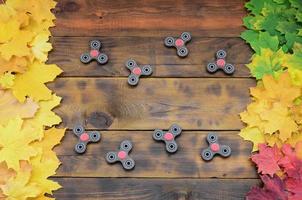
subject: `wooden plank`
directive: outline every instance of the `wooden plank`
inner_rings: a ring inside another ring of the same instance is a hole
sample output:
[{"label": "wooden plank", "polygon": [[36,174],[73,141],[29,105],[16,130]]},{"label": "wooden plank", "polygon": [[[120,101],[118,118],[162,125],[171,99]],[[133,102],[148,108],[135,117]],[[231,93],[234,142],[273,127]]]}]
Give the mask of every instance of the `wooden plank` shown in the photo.
[{"label": "wooden plank", "polygon": [[224,180],[214,179],[164,179],[107,179],[93,178],[89,179],[77,178],[67,178],[61,179],[54,179],[60,182],[64,188],[55,192],[55,198],[62,200],[83,200],[81,199],[90,200],[94,200],[98,199],[107,200],[155,200],[194,200],[198,199],[217,200],[239,200],[243,199],[252,186],[260,183],[258,179]]},{"label": "wooden plank", "polygon": [[254,79],[218,79],[214,78],[202,79],[190,78],[182,79],[170,78],[166,79],[156,78],[142,78],[137,87],[132,87],[128,85],[126,78],[61,78],[49,86],[59,95],[63,97],[62,105],[55,110],[63,118],[64,126],[70,128],[76,123],[84,123],[89,128],[101,129],[138,130],[149,130],[154,129],[154,125],[161,127],[166,127],[175,122],[179,123],[184,129],[191,130],[237,130],[243,127],[238,114],[244,110],[250,101],[249,92],[248,88],[255,85]]},{"label": "wooden plank", "polygon": [[[228,145],[232,148],[232,155],[228,158],[216,157],[210,162],[203,161],[200,156],[201,149],[207,147],[206,136],[209,132],[193,131],[183,131],[181,136],[176,139],[179,146],[177,153],[171,155],[166,153],[164,143],[154,141],[152,137],[153,131],[101,131],[102,139],[100,143],[94,144],[89,144],[87,150],[82,156],[74,152],[74,146],[78,140],[72,132],[68,132],[63,141],[55,150],[61,160],[62,164],[57,172],[57,176],[64,177],[74,176],[77,177],[157,177],[162,178],[166,177],[175,178],[208,178],[212,177],[225,178],[257,178],[256,169],[249,159],[252,147],[251,143],[244,141],[238,136],[238,132],[229,131],[223,132],[217,132],[221,143]],[[126,139],[131,140],[133,144],[133,148],[130,156],[135,160],[136,164],[134,171],[124,171],[120,163],[109,165],[104,158],[107,152],[117,150],[121,141]],[[154,124],[154,129],[160,127]]]},{"label": "wooden plank", "polygon": [[[128,76],[129,72],[124,65],[125,61],[130,58],[136,59],[139,64],[151,64],[154,68],[153,77],[222,77],[227,76],[221,71],[214,75],[210,74],[206,71],[206,67],[209,62],[213,62],[215,58],[215,54],[218,49],[225,49],[228,53],[227,58],[227,62],[234,64],[236,68],[236,73],[231,77],[250,77],[249,69],[243,65],[248,62],[252,54],[249,46],[240,38],[211,38],[193,37],[192,42],[187,45],[190,52],[188,57],[184,59],[177,57],[175,48],[166,48],[163,43],[164,37],[76,37],[53,37],[52,42],[55,50],[50,53],[49,59],[49,63],[57,63],[64,71],[63,76]],[[81,54],[89,51],[89,41],[98,38],[103,42],[102,51],[109,55],[109,62],[105,65],[100,65],[95,62],[86,65],[81,63],[79,58]]]},{"label": "wooden plank", "polygon": [[213,37],[231,37],[238,36],[244,30],[242,26],[242,18],[247,14],[243,7],[245,0],[235,0],[231,1],[219,0],[192,0],[188,1],[180,0],[134,0],[130,1],[120,0],[113,1],[109,0],[60,0],[54,12],[57,16],[56,25],[58,27],[53,29],[53,35],[58,36],[125,36],[141,36],[168,35],[175,32],[190,31],[194,34]]}]

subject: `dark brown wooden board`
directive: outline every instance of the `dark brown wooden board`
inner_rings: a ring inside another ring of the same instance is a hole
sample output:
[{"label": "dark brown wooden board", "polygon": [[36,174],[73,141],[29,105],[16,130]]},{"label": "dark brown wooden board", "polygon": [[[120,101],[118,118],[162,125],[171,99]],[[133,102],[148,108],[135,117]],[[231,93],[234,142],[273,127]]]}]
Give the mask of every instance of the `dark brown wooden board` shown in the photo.
[{"label": "dark brown wooden board", "polygon": [[64,186],[64,188],[54,193],[58,200],[101,200],[142,200],[140,199],[149,200],[229,200],[242,200],[251,187],[258,184],[260,180],[254,179],[174,179],[128,179],[121,178],[117,179],[113,178],[61,178],[59,179],[54,179],[58,181]]},{"label": "dark brown wooden board", "polygon": [[[122,199],[158,200],[235,199],[243,199],[250,187],[259,183],[255,167],[249,159],[252,145],[238,136],[239,130],[244,126],[238,116],[250,101],[249,88],[256,85],[255,80],[251,79],[249,71],[245,64],[249,63],[252,52],[248,45],[238,37],[243,30],[242,19],[247,13],[244,8],[244,0],[109,0],[60,0],[54,10],[57,17],[52,39],[54,50],[50,53],[48,62],[57,64],[65,71],[55,82],[48,85],[59,95],[63,97],[62,105],[54,110],[63,118],[62,127],[72,128],[76,123],[82,123],[87,128],[102,131],[101,143],[88,145],[88,151],[83,155],[76,154],[73,149],[77,139],[69,129],[60,146],[55,148],[62,163],[54,179],[60,182],[64,188],[54,193],[57,199],[113,200]],[[123,139],[131,139],[135,145],[131,155],[136,161],[135,170],[125,173],[120,164],[108,165],[104,158],[107,151],[115,150]],[[227,160],[217,156],[210,162],[204,162],[199,155],[200,149],[207,146],[205,138],[209,131],[215,131],[220,137],[221,143],[229,144],[234,152]],[[164,149],[164,143],[152,141],[152,131],[156,128],[166,129],[173,123],[177,123],[183,127],[184,131],[177,141],[180,146],[179,151],[173,155],[167,154]],[[141,79],[139,84],[135,89],[127,85],[128,70],[123,65],[128,58],[136,59],[139,64],[152,64],[154,71],[152,77]],[[188,45],[190,53],[186,59],[177,58],[175,49],[166,48],[163,44],[163,39],[168,36],[177,36],[184,31],[191,32],[193,39]],[[89,42],[93,39],[100,39],[103,44],[102,50],[109,55],[109,63],[101,66],[93,62],[87,65],[80,63],[79,56],[89,50]],[[206,64],[214,60],[216,51],[222,48],[228,52],[227,62],[234,64],[236,68],[235,75],[227,76],[221,72],[210,74],[206,72]]]},{"label": "dark brown wooden board", "polygon": [[187,130],[237,130],[243,127],[243,125],[239,118],[239,113],[243,111],[250,100],[249,92],[248,88],[255,85],[255,81],[251,79],[222,79],[210,78],[206,79],[190,78],[181,79],[175,78],[142,78],[138,86],[134,87],[129,86],[126,78],[73,78],[63,79],[59,78],[51,87],[58,95],[63,97],[62,105],[55,110],[63,119],[63,125],[71,128],[77,123],[85,124],[87,128],[117,130],[153,130],[155,125],[164,128],[169,126],[173,123],[177,123]]},{"label": "dark brown wooden board", "polygon": [[[176,140],[179,146],[177,153],[173,154],[168,154],[165,150],[165,143],[154,141],[152,137],[153,131],[101,131],[102,138],[99,143],[90,143],[85,154],[81,155],[74,152],[74,146],[78,141],[78,139],[70,130],[65,137],[61,145],[56,148],[56,151],[63,164],[57,172],[57,176],[64,177],[123,177],[176,178],[209,178],[213,177],[220,178],[257,178],[254,165],[250,162],[249,158],[251,151],[251,142],[243,142],[237,132],[232,131],[220,132],[215,132],[218,134],[220,143],[228,145],[232,148],[232,155],[228,158],[224,158],[217,156],[210,162],[206,162],[200,158],[200,154],[201,150],[208,147],[206,140],[207,131],[183,131],[181,135]],[[120,163],[110,165],[105,161],[105,154],[110,151],[116,151],[122,141],[127,139],[133,142],[133,148],[130,155],[136,162],[136,166],[134,170],[130,171],[124,171]]]},{"label": "dark brown wooden board", "polygon": [[54,36],[149,36],[168,35],[185,31],[189,31],[194,34],[206,37],[236,37],[244,30],[242,26],[242,19],[246,12],[243,7],[245,1],[241,0],[234,0],[230,1],[220,0],[161,0],[117,0],[113,1],[105,0],[60,0],[54,12],[57,17],[56,24],[58,28],[53,30]]},{"label": "dark brown wooden board", "polygon": [[[250,77],[249,69],[244,65],[248,63],[251,56],[251,50],[242,39],[236,38],[206,38],[193,35],[192,41],[188,44],[189,56],[184,59],[180,59],[176,54],[176,48],[166,48],[163,43],[164,37],[57,37],[53,38],[53,46],[55,50],[49,54],[49,63],[55,63],[61,67],[65,72],[60,76],[71,77],[88,76],[97,77],[104,76],[108,77],[117,76],[128,76],[129,72],[125,67],[125,61],[131,58],[136,60],[138,64],[151,64],[154,70],[152,77],[242,77]],[[98,39],[102,41],[102,46],[101,50],[109,56],[109,62],[105,65],[100,65],[94,61],[87,65],[80,62],[80,55],[85,52],[89,52],[89,42],[94,39]],[[209,62],[215,61],[215,54],[218,49],[224,49],[227,53],[226,61],[234,65],[236,69],[236,73],[232,76],[227,76],[221,70],[214,75],[206,72],[206,67]]]}]

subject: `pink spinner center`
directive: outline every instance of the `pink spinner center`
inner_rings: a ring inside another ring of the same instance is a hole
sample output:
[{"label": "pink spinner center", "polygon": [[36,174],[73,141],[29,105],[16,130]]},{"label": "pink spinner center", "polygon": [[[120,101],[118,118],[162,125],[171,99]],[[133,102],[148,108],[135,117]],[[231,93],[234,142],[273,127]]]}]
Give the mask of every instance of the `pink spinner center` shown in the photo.
[{"label": "pink spinner center", "polygon": [[99,51],[97,50],[91,50],[90,52],[90,56],[95,58],[96,57],[99,55]]},{"label": "pink spinner center", "polygon": [[224,67],[226,63],[224,59],[218,59],[216,62],[219,67]]},{"label": "pink spinner center", "polygon": [[118,158],[123,159],[125,159],[127,155],[128,154],[124,151],[119,151],[118,154]]},{"label": "pink spinner center", "polygon": [[141,70],[139,67],[135,67],[132,72],[136,75],[140,75],[142,71]]},{"label": "pink spinner center", "polygon": [[211,150],[214,152],[215,152],[219,151],[220,147],[219,144],[215,143],[214,143],[210,145]]},{"label": "pink spinner center", "polygon": [[80,135],[80,140],[83,141],[88,141],[89,139],[89,135],[86,133],[84,133]]},{"label": "pink spinner center", "polygon": [[169,141],[173,140],[174,137],[172,133],[167,132],[164,136],[164,139]]},{"label": "pink spinner center", "polygon": [[182,39],[178,39],[175,41],[175,45],[178,47],[183,46],[184,45],[184,41]]}]

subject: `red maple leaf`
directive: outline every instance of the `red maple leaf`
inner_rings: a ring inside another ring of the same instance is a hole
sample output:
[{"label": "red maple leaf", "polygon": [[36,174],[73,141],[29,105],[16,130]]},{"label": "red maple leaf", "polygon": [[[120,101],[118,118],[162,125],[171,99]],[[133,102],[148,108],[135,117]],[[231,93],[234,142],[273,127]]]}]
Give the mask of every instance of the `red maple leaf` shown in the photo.
[{"label": "red maple leaf", "polygon": [[261,176],[260,176],[264,184],[264,186],[263,188],[257,187],[253,187],[246,197],[247,200],[287,200],[287,193],[285,189],[285,186],[283,182],[279,177],[275,175],[276,176],[271,177],[267,175],[263,175]]},{"label": "red maple leaf", "polygon": [[292,200],[302,200],[302,181],[301,179],[287,178],[285,180],[285,186],[287,190],[288,192],[289,190],[289,198],[287,199]]},{"label": "red maple leaf", "polygon": [[282,158],[282,154],[276,145],[273,147],[269,147],[264,144],[259,144],[259,153],[257,154],[252,155],[251,159],[252,159],[253,162],[257,164],[258,168],[258,173],[267,174],[268,174],[272,177],[276,172],[280,170],[280,168],[278,164],[279,160]]},{"label": "red maple leaf", "polygon": [[297,156],[296,152],[292,149],[290,145],[286,144],[282,146],[282,151],[284,155],[279,161],[278,163],[280,167],[282,167],[284,172],[288,175],[287,176],[295,179],[299,179],[302,180],[302,160],[300,160]]}]

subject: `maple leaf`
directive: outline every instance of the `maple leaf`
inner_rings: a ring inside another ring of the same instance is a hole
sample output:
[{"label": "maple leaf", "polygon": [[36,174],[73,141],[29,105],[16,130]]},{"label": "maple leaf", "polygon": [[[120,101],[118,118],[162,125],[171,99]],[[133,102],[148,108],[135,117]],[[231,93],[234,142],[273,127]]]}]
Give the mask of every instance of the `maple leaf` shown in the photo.
[{"label": "maple leaf", "polygon": [[258,173],[267,174],[268,174],[272,177],[276,172],[280,170],[278,163],[278,162],[282,157],[282,155],[277,146],[271,147],[269,147],[264,144],[259,144],[259,153],[257,154],[252,155],[251,159],[252,159],[253,162],[257,164],[258,169]]},{"label": "maple leaf", "polygon": [[50,159],[59,162],[58,157],[57,159],[56,153],[52,150],[55,146],[59,144],[65,133],[65,129],[58,129],[54,127],[44,131],[44,136],[41,141],[37,141],[31,144],[36,149],[40,149],[42,153],[42,159]]},{"label": "maple leaf", "polygon": [[13,91],[13,93],[20,102],[24,102],[26,96],[32,97],[35,101],[46,100],[50,99],[52,95],[51,92],[44,84],[45,83],[52,81],[63,71],[55,65],[49,65],[36,61],[30,65],[28,71],[23,74],[17,74],[15,80],[14,86],[12,87]]},{"label": "maple leaf", "polygon": [[31,146],[29,144],[38,138],[34,135],[35,130],[29,128],[23,129],[22,128],[23,121],[19,117],[9,121],[7,125],[1,126],[0,124],[0,162],[5,161],[8,167],[18,171],[20,167],[19,164],[19,160],[29,160],[33,156],[37,154],[37,151]]},{"label": "maple leaf", "polygon": [[36,58],[42,62],[43,62],[47,61],[47,57],[48,53],[52,48],[52,45],[46,41],[50,40],[49,39],[49,35],[46,33],[39,33],[31,43],[33,53]]},{"label": "maple leaf", "polygon": [[61,122],[61,118],[55,114],[52,110],[54,108],[60,104],[61,98],[53,94],[49,100],[40,101],[38,104],[39,104],[39,108],[35,115],[35,117],[31,119],[26,120],[25,123],[28,124],[28,123],[32,126],[37,126],[35,127],[44,126],[51,126],[59,124]]},{"label": "maple leaf", "polygon": [[286,188],[290,193],[288,199],[291,200],[301,200],[302,198],[302,179],[298,179],[288,178],[286,179],[285,180],[285,184]]},{"label": "maple leaf", "polygon": [[283,60],[285,55],[283,51],[280,49],[276,52],[275,52],[270,49],[264,49],[260,48],[260,54],[254,54],[252,57],[252,61],[249,65],[248,63],[247,66],[251,71],[252,74],[257,80],[262,79],[263,76],[268,74],[273,75],[278,75],[278,73],[282,73],[283,69]]},{"label": "maple leaf", "polygon": [[31,183],[35,183],[43,193],[52,194],[52,190],[57,190],[62,187],[58,184],[58,183],[48,179],[50,176],[54,175],[56,170],[60,164],[57,160],[47,159],[43,159],[45,160],[41,161],[41,155],[40,155],[33,158],[31,159],[32,169],[33,167],[32,174],[30,180]]},{"label": "maple leaf", "polygon": [[31,54],[30,48],[28,44],[31,42],[34,36],[34,35],[32,32],[23,30],[18,30],[20,31],[15,32],[15,36],[9,41],[1,45],[0,46],[0,54],[4,59],[8,61],[12,56],[22,57],[23,56],[30,56]]},{"label": "maple leaf", "polygon": [[4,73],[9,71],[12,72],[24,73],[27,69],[28,59],[27,61],[26,57],[20,57],[12,56],[10,60],[8,61],[0,57],[0,73]]},{"label": "maple leaf", "polygon": [[297,69],[302,70],[302,51],[300,50],[296,51],[295,50],[293,54],[286,54],[286,56],[285,56],[283,61],[284,61],[283,65],[288,68],[293,68]]},{"label": "maple leaf", "polygon": [[17,10],[17,11],[21,11],[30,13],[31,18],[39,23],[45,20],[51,20],[51,21],[55,19],[55,15],[50,11],[55,7],[56,3],[55,1],[51,0],[27,0],[27,3],[25,4],[24,5],[23,0],[10,0],[6,2],[7,5]]},{"label": "maple leaf", "polygon": [[253,187],[251,191],[249,191],[246,197],[247,200],[287,200],[287,194],[285,188],[285,186],[281,179],[277,176],[270,177],[266,175],[261,175],[260,177],[264,184],[264,187],[262,188],[257,187]]},{"label": "maple leaf", "polygon": [[5,89],[9,88],[13,86],[15,76],[9,72],[5,73],[1,75],[0,76],[0,89]]},{"label": "maple leaf", "polygon": [[257,54],[261,54],[261,48],[264,49],[270,49],[273,51],[277,51],[279,46],[279,41],[277,36],[272,36],[267,32],[259,32],[252,30],[245,30],[241,35],[241,36],[246,42],[250,44],[252,48]]},{"label": "maple leaf", "polygon": [[10,120],[18,117],[25,118],[30,118],[34,116],[39,107],[37,103],[33,102],[31,99],[27,98],[25,102],[21,104],[12,94],[10,91],[6,90],[0,90],[0,124],[5,124]]},{"label": "maple leaf", "polygon": [[268,110],[262,112],[261,117],[265,122],[265,133],[273,134],[274,133],[278,131],[280,132],[279,137],[283,142],[290,138],[293,132],[296,132],[298,129],[298,127],[294,120],[289,116],[289,109],[283,106],[279,103],[274,103],[272,109]]},{"label": "maple leaf", "polygon": [[0,199],[4,199],[5,197],[1,188],[1,186],[4,186],[10,178],[15,176],[16,174],[14,170],[10,169],[9,170],[5,162],[1,162],[0,165]]},{"label": "maple leaf", "polygon": [[277,79],[273,77],[268,75],[264,76],[262,80],[263,86],[257,85],[259,86],[250,89],[251,93],[251,95],[259,100],[268,100],[271,102],[279,102],[283,105],[288,106],[292,105],[294,100],[300,96],[301,96],[301,89],[298,87],[293,85],[290,77],[288,73],[282,73]]},{"label": "maple leaf", "polygon": [[258,128],[254,127],[245,127],[247,128],[242,129],[239,134],[244,140],[247,140],[253,142],[253,147],[252,152],[258,150],[258,144],[260,143],[264,143],[265,141],[264,135],[263,134]]},{"label": "maple leaf", "polygon": [[53,181],[46,179],[55,174],[56,170],[60,164],[60,162],[57,157],[55,153],[52,149],[59,144],[65,132],[65,129],[60,129],[52,128],[45,131],[45,135],[41,141],[34,142],[32,145],[37,149],[41,150],[39,154],[31,159],[31,163],[33,168],[31,182],[35,182],[41,189],[45,193],[52,194],[52,191],[60,188],[61,186],[57,183]]},{"label": "maple leaf", "polygon": [[295,147],[296,155],[298,158],[298,159],[302,160],[302,139],[296,143]]},{"label": "maple leaf", "polygon": [[284,155],[283,158],[280,159],[278,163],[284,170],[288,176],[289,177],[299,179],[301,178],[302,181],[302,160],[298,159],[296,152],[292,149],[290,145],[286,144],[285,143],[282,147],[282,151]]},{"label": "maple leaf", "polygon": [[33,183],[29,183],[30,178],[31,176],[31,172],[32,168],[29,164],[25,164],[17,173],[15,177],[10,178],[5,185],[1,186],[3,193],[8,197],[5,199],[10,200],[25,200],[29,198],[38,196],[41,192],[37,186],[37,185]]}]

